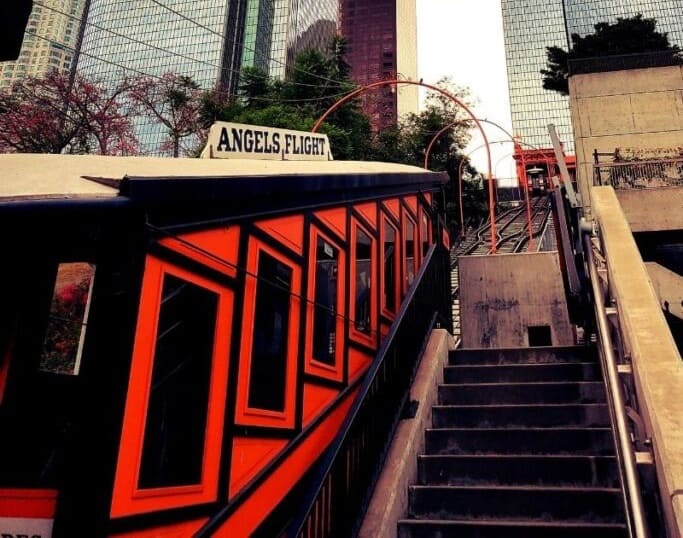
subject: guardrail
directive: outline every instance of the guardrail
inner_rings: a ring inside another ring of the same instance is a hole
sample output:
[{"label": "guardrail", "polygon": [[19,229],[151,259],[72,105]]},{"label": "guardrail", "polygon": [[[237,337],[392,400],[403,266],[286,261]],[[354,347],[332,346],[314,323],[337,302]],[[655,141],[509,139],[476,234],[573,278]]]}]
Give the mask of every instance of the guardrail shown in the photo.
[{"label": "guardrail", "polygon": [[431,328],[438,324],[447,328],[451,326],[449,296],[449,252],[442,247],[432,246],[415,280],[411,287],[394,322],[362,384],[345,422],[318,467],[300,509],[281,536],[311,538],[344,537],[353,536],[359,527],[365,510],[399,420],[406,405],[413,376]]},{"label": "guardrail", "polygon": [[584,238],[584,248],[593,298],[598,341],[598,347],[605,383],[608,403],[612,419],[611,423],[615,441],[616,454],[622,485],[629,536],[633,538],[649,538],[649,533],[636,461],[638,453],[650,455],[645,451],[640,451],[634,442],[645,442],[642,424],[635,423],[633,429],[642,431],[633,431],[628,418],[641,421],[634,407],[627,407],[627,401],[633,406],[635,402],[635,390],[625,390],[619,375],[632,372],[630,365],[623,360],[623,349],[620,341],[612,342],[612,328],[619,329],[611,324],[607,316],[617,314],[614,308],[605,306],[605,292],[600,274],[606,275],[606,267],[598,268],[596,257],[593,250],[594,246],[588,234]]},{"label": "guardrail", "polygon": [[634,189],[676,186],[683,186],[683,157],[679,158],[603,163],[594,164],[594,186],[611,186],[616,189]]}]

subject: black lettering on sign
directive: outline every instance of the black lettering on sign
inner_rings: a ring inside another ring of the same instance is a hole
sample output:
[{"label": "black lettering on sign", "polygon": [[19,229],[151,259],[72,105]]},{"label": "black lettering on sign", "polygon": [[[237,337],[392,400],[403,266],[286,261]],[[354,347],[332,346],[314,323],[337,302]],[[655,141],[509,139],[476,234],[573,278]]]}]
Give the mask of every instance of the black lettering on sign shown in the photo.
[{"label": "black lettering on sign", "polygon": [[272,148],[272,153],[279,154],[281,149],[280,144],[280,133],[276,132],[274,134],[273,132],[272,143],[273,143]]},{"label": "black lettering on sign", "polygon": [[291,147],[293,142],[294,136],[290,134],[285,134],[285,153],[288,154],[292,153]]},{"label": "black lettering on sign", "polygon": [[238,129],[232,128],[232,151],[242,151],[242,135],[243,129]]},{"label": "black lettering on sign", "polygon": [[256,131],[255,134],[255,145],[254,149],[256,153],[262,153],[264,152],[264,148],[262,144],[263,143],[264,133],[261,131]]},{"label": "black lettering on sign", "polygon": [[[232,151],[229,142],[229,138],[227,129],[224,126],[221,130],[221,132],[218,146],[217,147],[217,151]],[[225,149],[222,147],[225,146]]]},{"label": "black lettering on sign", "polygon": [[307,155],[311,155],[312,147],[312,139],[310,136],[301,137],[303,138],[303,144],[304,154]]},{"label": "black lettering on sign", "polygon": [[254,138],[254,132],[250,129],[246,129],[244,133],[244,151],[247,152],[253,152]]}]

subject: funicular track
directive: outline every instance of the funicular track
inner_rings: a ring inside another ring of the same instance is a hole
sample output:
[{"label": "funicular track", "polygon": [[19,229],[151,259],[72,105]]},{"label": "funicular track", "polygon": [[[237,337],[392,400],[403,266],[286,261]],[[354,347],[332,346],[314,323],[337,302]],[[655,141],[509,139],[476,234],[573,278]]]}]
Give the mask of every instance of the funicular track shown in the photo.
[{"label": "funicular track", "polygon": [[[458,337],[460,333],[459,278],[458,257],[468,255],[485,255],[491,253],[490,242],[490,223],[486,223],[464,239],[458,246],[451,250],[450,262],[451,266],[451,294],[453,329],[454,336]],[[497,239],[496,248],[498,253],[515,253],[527,250],[529,246],[528,219],[526,204],[507,210],[497,215]],[[532,197],[531,204],[531,219],[532,237],[536,238],[543,233],[550,211],[550,202],[547,196]]]},{"label": "funicular track", "polygon": [[[496,249],[498,253],[514,253],[524,251],[528,246],[529,235],[528,230],[528,219],[526,203],[518,207],[500,214],[497,223],[497,230]],[[545,195],[531,199],[531,220],[532,236],[535,237],[541,233],[543,229],[550,210],[549,198]],[[491,253],[491,249],[489,236],[490,232],[490,223],[486,223],[475,232],[476,240],[457,255],[485,255]]]}]

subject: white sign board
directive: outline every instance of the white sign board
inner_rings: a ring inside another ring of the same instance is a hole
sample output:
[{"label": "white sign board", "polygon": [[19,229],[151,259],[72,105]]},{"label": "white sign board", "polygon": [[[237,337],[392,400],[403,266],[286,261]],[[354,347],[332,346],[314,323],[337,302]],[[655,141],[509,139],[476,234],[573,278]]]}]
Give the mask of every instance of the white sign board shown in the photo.
[{"label": "white sign board", "polygon": [[0,535],[4,538],[51,538],[52,534],[53,519],[33,518],[16,518],[0,517]]},{"label": "white sign board", "polygon": [[207,144],[201,154],[201,158],[228,158],[241,159],[326,161],[332,160],[332,156],[327,135],[315,133],[235,123],[215,122],[210,129]]}]

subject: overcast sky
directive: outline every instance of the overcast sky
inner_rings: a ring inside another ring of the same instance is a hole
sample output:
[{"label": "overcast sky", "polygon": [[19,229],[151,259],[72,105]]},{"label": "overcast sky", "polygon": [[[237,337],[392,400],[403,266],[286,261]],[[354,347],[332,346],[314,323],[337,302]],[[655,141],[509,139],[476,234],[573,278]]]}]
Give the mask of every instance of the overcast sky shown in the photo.
[{"label": "overcast sky", "polygon": [[[512,132],[510,116],[500,0],[416,0],[418,23],[418,74],[426,83],[433,83],[444,76],[450,76],[459,85],[469,87],[474,105],[474,115],[494,121]],[[511,142],[492,145],[492,160],[495,176],[502,179],[514,176]],[[478,149],[470,157],[479,171],[486,172],[486,150]],[[483,124],[489,141],[506,139],[505,135],[493,126]],[[478,135],[474,135],[467,152],[481,145],[482,141]]]}]

